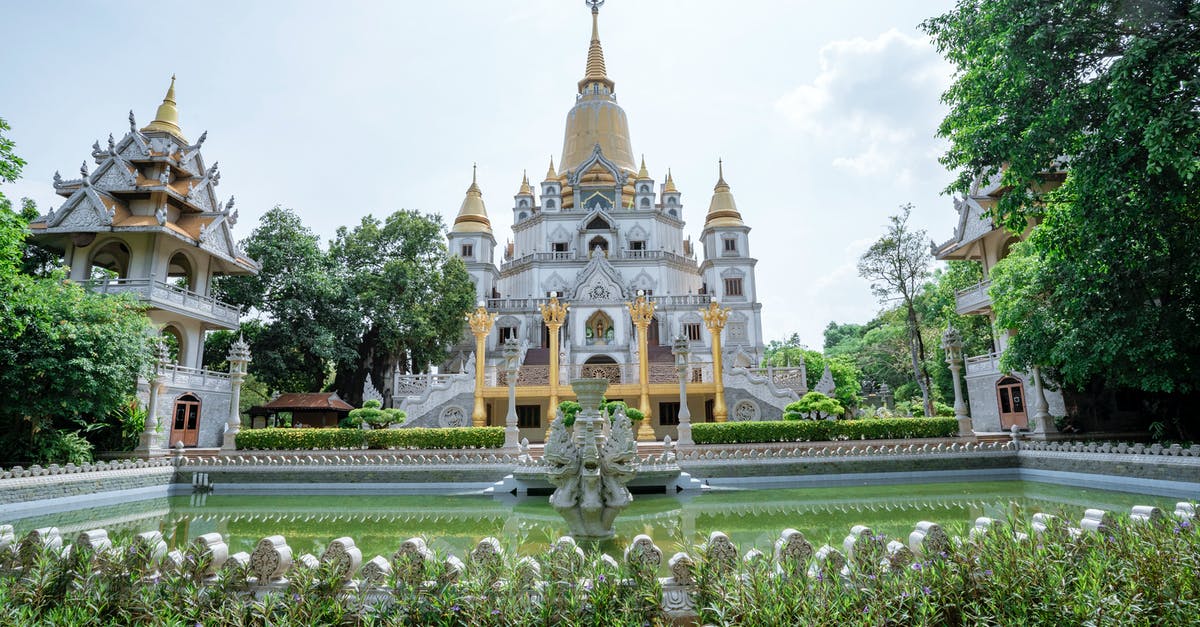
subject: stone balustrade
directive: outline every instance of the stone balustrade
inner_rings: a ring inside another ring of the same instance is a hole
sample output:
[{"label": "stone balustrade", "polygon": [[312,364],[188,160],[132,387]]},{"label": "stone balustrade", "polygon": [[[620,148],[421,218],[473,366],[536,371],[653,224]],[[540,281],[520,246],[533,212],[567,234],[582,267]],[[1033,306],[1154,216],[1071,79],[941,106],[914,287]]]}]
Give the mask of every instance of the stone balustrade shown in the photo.
[{"label": "stone balustrade", "polygon": [[102,461],[77,465],[70,463],[64,465],[52,464],[45,467],[35,464],[27,468],[20,466],[14,466],[6,470],[0,468],[0,480],[11,479],[21,479],[48,476],[65,475],[146,468],[165,467],[176,465],[176,461],[170,458],[157,458],[148,460],[124,460],[108,462]]},{"label": "stone balustrade", "polygon": [[[163,574],[180,573],[201,585],[211,585],[249,599],[282,592],[301,571],[325,567],[346,593],[361,593],[369,604],[386,604],[402,590],[427,590],[438,586],[461,586],[464,595],[482,583],[491,587],[514,586],[532,596],[541,596],[550,585],[568,585],[591,591],[588,566],[595,563],[622,574],[629,586],[656,581],[661,586],[660,607],[671,620],[692,620],[697,614],[699,564],[707,564],[710,574],[737,578],[751,572],[767,572],[778,578],[804,577],[842,581],[851,587],[858,576],[881,577],[911,569],[915,563],[938,560],[963,543],[976,542],[986,534],[1011,532],[1018,541],[1029,541],[1031,536],[986,517],[979,517],[965,538],[951,538],[937,522],[919,521],[907,538],[890,539],[860,524],[852,527],[840,546],[814,547],[799,530],[786,529],[779,535],[770,554],[754,549],[742,553],[726,533],[715,531],[691,552],[679,551],[664,562],[665,553],[646,535],[635,536],[623,553],[623,565],[607,555],[589,557],[571,536],[561,537],[540,557],[520,557],[508,570],[501,542],[489,536],[463,557],[436,555],[422,538],[407,539],[389,558],[378,555],[367,559],[351,537],[334,538],[318,555],[296,553],[281,534],[262,538],[251,552],[232,553],[220,533],[201,534],[181,549],[170,550],[159,530],[136,535],[129,546],[115,548],[105,529],[82,531],[69,545],[56,527],[32,530],[18,540],[11,525],[0,525],[0,571],[19,573],[32,568],[43,554],[76,559],[75,567],[83,571],[117,571],[108,574],[137,575],[141,585],[155,585]],[[1085,534],[1106,533],[1118,523],[1115,513],[1089,508],[1077,523],[1043,513],[1035,514],[1028,528],[1042,542],[1068,542]],[[1171,514],[1152,506],[1135,506],[1128,517],[1131,525],[1173,525],[1190,527],[1195,524],[1195,503],[1181,502]],[[96,559],[122,550],[124,559]]]}]

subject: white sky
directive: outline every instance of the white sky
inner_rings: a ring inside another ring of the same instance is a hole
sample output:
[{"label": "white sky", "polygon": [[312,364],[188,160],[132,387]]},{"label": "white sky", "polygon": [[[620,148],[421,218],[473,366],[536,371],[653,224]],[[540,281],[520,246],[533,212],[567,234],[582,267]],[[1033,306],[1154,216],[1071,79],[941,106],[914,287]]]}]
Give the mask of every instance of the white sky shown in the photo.
[{"label": "white sky", "polygon": [[[9,55],[0,79],[0,115],[10,123],[18,154],[28,161],[23,180],[2,189],[10,198],[33,197],[42,209],[61,204],[50,183],[55,170],[72,179],[96,139],[123,135],[131,107],[141,126],[150,121],[174,72],[182,126],[191,141],[208,129],[205,158],[221,164],[220,196],[236,195],[241,216],[235,234],[246,237],[264,211],[277,204],[293,208],[324,240],[369,212],[381,216],[401,208],[438,212],[450,224],[468,186],[474,161],[498,242],[511,238],[511,205],[525,168],[535,183],[543,178],[549,157],[560,158],[564,120],[584,69],[591,21],[581,0],[393,2],[124,2],[108,1],[22,3],[5,7],[1,31]],[[687,231],[698,241],[720,158],[750,233],[767,339],[782,339],[794,332],[818,350],[828,321],[865,322],[879,310],[866,282],[857,277],[855,262],[901,203],[914,202],[913,222],[940,243],[951,235],[956,214],[941,191],[952,177],[935,161],[944,144],[933,136],[945,109],[937,100],[950,81],[950,68],[916,28],[920,21],[950,9],[951,0],[836,2],[611,0],[601,9],[600,32],[610,77],[629,120],[634,154],[644,154],[651,175],[661,182],[669,166],[683,195]]]}]

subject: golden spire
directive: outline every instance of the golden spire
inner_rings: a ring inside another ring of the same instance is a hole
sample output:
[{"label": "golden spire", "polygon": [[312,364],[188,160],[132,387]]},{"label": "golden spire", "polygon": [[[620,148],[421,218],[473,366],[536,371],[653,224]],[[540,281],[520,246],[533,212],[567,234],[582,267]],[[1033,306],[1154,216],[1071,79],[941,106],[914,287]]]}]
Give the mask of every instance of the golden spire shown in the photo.
[{"label": "golden spire", "polygon": [[549,181],[552,180],[557,180],[558,176],[555,170],[553,156],[551,156],[550,159],[549,166],[545,180]]},{"label": "golden spire", "polygon": [[719,159],[719,178],[717,183],[714,187],[714,191],[705,221],[705,228],[725,226],[745,226],[743,222],[728,184],[723,178],[723,161]]},{"label": "golden spire", "polygon": [[645,164],[644,155],[642,155],[640,169],[637,176],[637,180],[649,180],[650,178],[648,171]]},{"label": "golden spire", "polygon": [[142,131],[158,131],[170,133],[182,141],[187,142],[178,123],[179,119],[175,94],[175,74],[171,78],[171,83],[162,103],[157,110],[155,119],[142,129]]},{"label": "golden spire", "polygon": [[523,170],[523,179],[520,188],[518,192],[519,195],[526,194],[532,194],[532,190],[527,176],[527,172]]},{"label": "golden spire", "polygon": [[607,77],[604,58],[598,32],[598,16],[599,6],[603,4],[603,0],[588,0],[592,13],[592,31],[585,72],[585,76],[578,84],[579,92],[583,93],[588,85],[597,82],[606,86],[609,91],[613,90],[614,82]]},{"label": "golden spire", "polygon": [[461,205],[450,232],[460,233],[479,232],[491,234],[492,232],[490,223],[482,197],[482,193],[477,183],[477,176],[476,167],[473,163],[472,182]]},{"label": "golden spire", "polygon": [[670,168],[668,172],[664,187],[664,193],[678,193],[678,191],[673,180]]}]

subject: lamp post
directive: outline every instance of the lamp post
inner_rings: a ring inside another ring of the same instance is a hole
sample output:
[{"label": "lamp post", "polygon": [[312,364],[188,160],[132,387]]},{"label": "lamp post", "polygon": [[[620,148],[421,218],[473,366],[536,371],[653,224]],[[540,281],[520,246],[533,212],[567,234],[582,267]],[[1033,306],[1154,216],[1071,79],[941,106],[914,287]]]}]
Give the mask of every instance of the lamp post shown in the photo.
[{"label": "lamp post", "polygon": [[511,338],[503,344],[503,354],[505,361],[505,370],[508,388],[508,407],[505,422],[505,449],[516,450],[519,442],[519,432],[515,407],[516,395],[516,385],[520,364],[520,358],[521,348],[516,340]]},{"label": "lamp post", "polygon": [[638,429],[637,440],[642,441],[655,441],[654,431],[650,425],[651,417],[649,389],[649,379],[647,345],[647,331],[655,311],[655,303],[646,300],[644,290],[639,290],[633,303],[626,303],[638,332],[639,360],[639,375],[641,392],[640,409],[644,416]]},{"label": "lamp post", "polygon": [[688,340],[681,335],[674,340],[672,353],[675,357],[675,367],[678,375],[680,395],[680,409],[678,415],[678,445],[685,446],[690,446],[694,444],[691,433],[690,414],[687,401],[686,388],[688,370],[689,364],[688,359],[689,355]]},{"label": "lamp post", "polygon": [[249,347],[240,334],[238,339],[231,345],[227,358],[231,380],[231,403],[230,414],[221,449],[228,451],[236,450],[236,437],[240,430],[241,423],[240,408],[240,391],[247,372],[247,366],[251,359]]},{"label": "lamp post", "polygon": [[730,309],[722,309],[714,297],[706,309],[699,310],[709,331],[712,338],[712,349],[715,393],[713,414],[715,422],[721,423],[726,422],[727,414],[724,395],[721,344],[721,334],[730,313]]},{"label": "lamp post", "polygon": [[1047,434],[1056,432],[1055,428],[1048,410],[1048,403],[1045,393],[1044,377],[1039,367],[1034,367],[1032,373],[1035,382],[1032,433],[1039,434],[1043,437]]},{"label": "lamp post", "polygon": [[960,332],[951,325],[949,325],[943,335],[941,345],[946,354],[946,361],[951,371],[954,391],[954,412],[959,425],[958,436],[963,437],[969,437],[973,435],[973,424],[966,404],[963,399],[960,373],[962,365],[962,353],[963,343]]},{"label": "lamp post", "polygon": [[550,367],[549,371],[550,403],[546,434],[548,439],[549,425],[558,410],[559,354],[559,331],[564,322],[569,308],[569,304],[558,302],[557,292],[553,292],[548,303],[544,305],[539,305],[539,310],[549,331]]},{"label": "lamp post", "polygon": [[478,427],[486,426],[486,412],[483,399],[485,356],[485,344],[486,338],[491,329],[496,317],[496,313],[490,313],[486,310],[485,301],[480,300],[476,309],[465,317],[476,339],[476,377],[474,395],[474,406],[472,416],[473,426]]},{"label": "lamp post", "polygon": [[157,345],[154,365],[148,380],[149,391],[147,413],[143,432],[140,437],[140,441],[135,451],[150,457],[161,452],[157,442],[159,422],[158,413],[158,400],[162,385],[163,377],[166,366],[171,363],[169,351],[164,343],[159,340]]}]

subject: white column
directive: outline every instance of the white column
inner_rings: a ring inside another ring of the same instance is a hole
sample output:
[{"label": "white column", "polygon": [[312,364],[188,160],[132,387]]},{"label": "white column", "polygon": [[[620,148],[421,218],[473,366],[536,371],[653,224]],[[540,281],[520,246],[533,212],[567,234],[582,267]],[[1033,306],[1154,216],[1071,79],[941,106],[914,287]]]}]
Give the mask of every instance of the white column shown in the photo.
[{"label": "white column", "polygon": [[236,451],[236,437],[240,430],[241,423],[240,408],[240,392],[247,370],[247,366],[251,359],[249,348],[240,335],[238,339],[231,345],[227,360],[229,364],[231,379],[231,390],[230,411],[226,429],[221,447],[223,451]]},{"label": "white column", "polygon": [[1044,382],[1040,367],[1034,367],[1031,374],[1034,381],[1034,402],[1033,407],[1034,413],[1032,417],[1032,433],[1039,434],[1043,436],[1058,432],[1048,411],[1048,403],[1044,391]]}]

